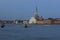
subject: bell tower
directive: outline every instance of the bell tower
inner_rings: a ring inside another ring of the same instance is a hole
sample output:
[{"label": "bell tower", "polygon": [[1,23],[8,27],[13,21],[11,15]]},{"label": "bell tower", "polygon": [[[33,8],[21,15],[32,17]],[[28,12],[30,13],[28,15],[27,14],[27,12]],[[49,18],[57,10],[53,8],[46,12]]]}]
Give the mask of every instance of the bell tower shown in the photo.
[{"label": "bell tower", "polygon": [[38,15],[38,9],[37,6],[34,13],[34,17],[36,18],[40,17]]}]

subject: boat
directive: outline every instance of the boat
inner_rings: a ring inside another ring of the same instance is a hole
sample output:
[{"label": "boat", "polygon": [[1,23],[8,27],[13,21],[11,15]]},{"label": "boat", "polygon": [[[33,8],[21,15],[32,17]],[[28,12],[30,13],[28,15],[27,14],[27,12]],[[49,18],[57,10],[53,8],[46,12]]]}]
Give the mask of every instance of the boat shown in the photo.
[{"label": "boat", "polygon": [[5,26],[4,22],[2,25],[1,23],[1,28],[4,28]]},{"label": "boat", "polygon": [[28,26],[28,22],[27,21],[23,21],[24,27],[27,28]]}]

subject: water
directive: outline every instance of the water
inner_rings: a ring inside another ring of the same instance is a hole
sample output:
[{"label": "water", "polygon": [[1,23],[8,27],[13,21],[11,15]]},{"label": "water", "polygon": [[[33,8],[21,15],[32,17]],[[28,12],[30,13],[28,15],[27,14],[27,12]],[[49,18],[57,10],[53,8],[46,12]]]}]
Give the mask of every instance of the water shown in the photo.
[{"label": "water", "polygon": [[41,25],[37,24],[36,26],[36,24],[32,25],[29,25],[28,28],[23,28],[25,27],[21,24],[5,24],[7,25],[3,28],[0,28],[0,40],[60,40],[60,25]]}]

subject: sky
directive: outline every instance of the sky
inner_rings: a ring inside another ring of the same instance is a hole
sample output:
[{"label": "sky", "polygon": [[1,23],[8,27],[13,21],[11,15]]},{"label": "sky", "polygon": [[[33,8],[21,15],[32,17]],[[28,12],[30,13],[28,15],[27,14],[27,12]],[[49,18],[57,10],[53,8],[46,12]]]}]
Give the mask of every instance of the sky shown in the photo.
[{"label": "sky", "polygon": [[33,16],[34,16],[35,7],[37,6],[38,10],[38,12],[39,16],[43,16],[43,18],[50,18],[48,17],[55,18],[60,18],[60,0],[0,0],[0,20],[11,20],[20,19],[18,20],[25,19],[23,20],[28,19],[29,19]]}]

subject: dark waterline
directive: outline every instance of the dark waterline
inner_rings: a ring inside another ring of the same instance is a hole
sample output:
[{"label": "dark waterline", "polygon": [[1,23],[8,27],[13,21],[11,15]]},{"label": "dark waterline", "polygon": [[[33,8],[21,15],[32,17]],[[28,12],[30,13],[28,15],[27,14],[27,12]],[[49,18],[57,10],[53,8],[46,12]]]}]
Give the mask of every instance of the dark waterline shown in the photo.
[{"label": "dark waterline", "polygon": [[4,28],[0,28],[0,40],[60,40],[60,25],[40,25],[38,24],[39,25],[34,24],[33,26],[33,24],[28,26],[28,28],[25,28],[24,25],[20,24],[6,24]]}]

